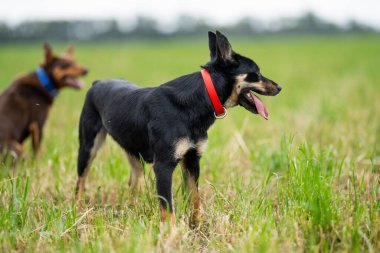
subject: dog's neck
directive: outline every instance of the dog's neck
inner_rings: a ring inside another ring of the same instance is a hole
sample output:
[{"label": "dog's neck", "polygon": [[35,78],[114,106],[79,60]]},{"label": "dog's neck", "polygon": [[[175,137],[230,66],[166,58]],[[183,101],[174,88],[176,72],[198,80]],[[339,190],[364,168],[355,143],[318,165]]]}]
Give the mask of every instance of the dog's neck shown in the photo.
[{"label": "dog's neck", "polygon": [[233,84],[232,85],[233,80],[229,80],[224,76],[221,73],[211,70],[210,74],[213,81],[214,86],[218,95],[219,99],[223,105],[224,105],[230,96],[231,96]]},{"label": "dog's neck", "polygon": [[40,83],[50,96],[53,100],[58,94],[58,89],[51,78],[48,75],[45,70],[41,67],[39,67],[35,72],[36,76]]},{"label": "dog's neck", "polygon": [[[174,79],[160,86],[159,89],[165,89],[167,94],[175,93],[176,94],[169,97],[174,100],[176,104],[181,104],[185,113],[178,116],[191,120],[192,124],[197,125],[197,129],[202,129],[201,132],[206,132],[209,127],[215,122],[214,109],[205,87],[203,79],[200,71]],[[210,72],[217,93],[222,104],[225,103],[231,94],[232,90],[231,86],[229,82],[234,82],[231,80],[227,80],[225,76],[216,71]]]},{"label": "dog's neck", "polygon": [[226,109],[222,104],[217,93],[216,92],[215,86],[213,82],[210,74],[207,69],[203,69],[201,72],[204,84],[211,102],[214,108],[214,114],[216,118],[224,118],[227,113]]}]

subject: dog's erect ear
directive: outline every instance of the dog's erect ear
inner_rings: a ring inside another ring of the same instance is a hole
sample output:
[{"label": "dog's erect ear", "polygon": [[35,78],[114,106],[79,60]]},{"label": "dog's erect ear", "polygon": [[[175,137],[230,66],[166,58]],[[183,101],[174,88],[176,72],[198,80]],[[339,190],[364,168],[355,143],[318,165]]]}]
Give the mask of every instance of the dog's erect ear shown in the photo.
[{"label": "dog's erect ear", "polygon": [[231,61],[233,60],[232,56],[233,50],[232,52],[232,48],[228,40],[223,34],[218,31],[216,31],[216,39],[218,51],[218,55],[222,60],[226,62]]},{"label": "dog's erect ear", "polygon": [[44,50],[45,59],[45,63],[50,63],[48,62],[52,61],[53,57],[53,52],[51,46],[47,43],[45,42],[43,46]]},{"label": "dog's erect ear", "polygon": [[74,53],[74,48],[72,44],[68,44],[65,55],[66,58],[73,59]]},{"label": "dog's erect ear", "polygon": [[217,56],[217,49],[216,34],[210,31],[208,33],[209,42],[209,46],[211,61],[215,60]]}]

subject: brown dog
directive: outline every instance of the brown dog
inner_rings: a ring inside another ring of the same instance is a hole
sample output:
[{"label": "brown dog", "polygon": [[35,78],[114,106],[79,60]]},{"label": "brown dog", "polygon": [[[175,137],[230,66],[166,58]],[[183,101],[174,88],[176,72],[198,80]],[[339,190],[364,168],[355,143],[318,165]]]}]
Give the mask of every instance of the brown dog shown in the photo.
[{"label": "brown dog", "polygon": [[30,135],[32,139],[32,146],[35,156],[38,152],[41,144],[43,127],[48,115],[49,110],[52,105],[55,98],[61,88],[68,87],[79,89],[83,88],[83,83],[76,78],[87,74],[87,69],[76,63],[73,57],[73,47],[69,45],[65,54],[60,57],[54,55],[50,45],[44,43],[44,49],[45,59],[43,64],[37,70],[18,78],[6,89],[0,95],[0,153],[6,158],[10,153],[15,159],[23,154],[23,141]]}]

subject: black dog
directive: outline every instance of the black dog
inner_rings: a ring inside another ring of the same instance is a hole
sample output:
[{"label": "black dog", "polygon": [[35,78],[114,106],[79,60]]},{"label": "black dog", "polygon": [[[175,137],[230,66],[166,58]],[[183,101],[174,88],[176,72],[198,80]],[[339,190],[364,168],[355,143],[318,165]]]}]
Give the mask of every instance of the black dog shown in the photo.
[{"label": "black dog", "polygon": [[211,59],[203,68],[203,72],[197,72],[183,76],[154,88],[141,88],[125,80],[110,80],[96,81],[88,92],[81,115],[79,129],[79,139],[80,143],[77,168],[79,177],[76,190],[77,198],[84,190],[85,178],[98,150],[103,142],[107,133],[125,150],[132,168],[130,178],[129,185],[135,187],[142,172],[140,157],[149,163],[153,163],[156,180],[157,193],[159,197],[162,220],[166,220],[167,210],[170,211],[170,220],[174,225],[175,219],[172,203],[172,173],[179,162],[187,177],[187,184],[190,191],[192,204],[192,223],[196,225],[200,206],[198,192],[198,179],[200,171],[199,161],[207,143],[207,131],[214,122],[216,117],[225,115],[227,108],[239,105],[254,113],[258,113],[266,119],[268,115],[265,106],[251,91],[264,95],[277,95],[281,89],[276,83],[262,76],[259,68],[255,62],[234,52],[231,47],[226,37],[217,31],[216,33],[209,32],[209,44]]}]

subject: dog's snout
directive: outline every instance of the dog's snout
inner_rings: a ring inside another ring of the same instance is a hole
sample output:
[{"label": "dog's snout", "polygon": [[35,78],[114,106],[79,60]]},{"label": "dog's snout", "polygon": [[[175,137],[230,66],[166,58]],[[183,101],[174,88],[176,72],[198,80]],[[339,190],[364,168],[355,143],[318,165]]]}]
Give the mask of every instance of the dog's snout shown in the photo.
[{"label": "dog's snout", "polygon": [[89,71],[87,70],[89,69],[84,68],[82,71],[83,75],[87,75]]},{"label": "dog's snout", "polygon": [[282,87],[278,85],[277,84],[277,88],[279,92],[282,90]]}]

